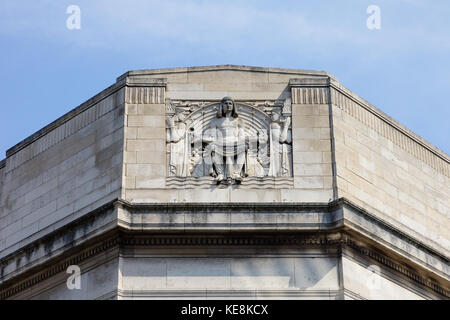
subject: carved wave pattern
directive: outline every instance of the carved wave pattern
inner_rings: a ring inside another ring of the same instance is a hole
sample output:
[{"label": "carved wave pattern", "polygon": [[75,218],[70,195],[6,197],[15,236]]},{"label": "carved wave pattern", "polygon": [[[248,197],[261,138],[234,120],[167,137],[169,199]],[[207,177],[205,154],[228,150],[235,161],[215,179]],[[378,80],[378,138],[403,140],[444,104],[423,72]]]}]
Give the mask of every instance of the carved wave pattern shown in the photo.
[{"label": "carved wave pattern", "polygon": [[[239,185],[233,184],[232,188],[247,189],[274,189],[293,188],[294,184],[294,181],[292,177],[264,177],[260,178],[256,177],[247,177]],[[215,179],[211,177],[205,176],[203,177],[168,177],[166,180],[166,187],[176,189],[191,189],[198,188],[202,189],[219,188],[228,188],[228,184],[222,183],[218,185]]]}]

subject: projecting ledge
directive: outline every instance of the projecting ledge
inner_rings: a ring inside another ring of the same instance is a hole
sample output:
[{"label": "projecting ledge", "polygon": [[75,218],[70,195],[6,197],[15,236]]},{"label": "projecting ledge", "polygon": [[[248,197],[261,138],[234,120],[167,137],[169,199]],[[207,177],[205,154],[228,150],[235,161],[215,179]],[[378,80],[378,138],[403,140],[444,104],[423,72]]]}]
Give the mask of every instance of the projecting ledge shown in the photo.
[{"label": "projecting ledge", "polygon": [[4,257],[0,260],[2,266],[1,283],[62,254],[93,243],[99,243],[100,239],[111,233],[124,232],[137,235],[142,234],[165,235],[176,234],[183,236],[208,234],[224,237],[247,234],[249,238],[259,234],[265,234],[273,238],[288,235],[314,234],[324,238],[325,244],[334,239],[336,235],[344,242],[350,237],[349,243],[357,247],[366,242],[372,243],[378,251],[387,252],[389,256],[396,255],[435,276],[448,282],[450,273],[448,265],[449,259],[435,250],[423,244],[420,240],[403,233],[391,225],[345,199],[342,198],[329,203],[174,203],[134,204],[118,199],[94,211],[89,215],[63,227],[52,234],[36,241]]}]

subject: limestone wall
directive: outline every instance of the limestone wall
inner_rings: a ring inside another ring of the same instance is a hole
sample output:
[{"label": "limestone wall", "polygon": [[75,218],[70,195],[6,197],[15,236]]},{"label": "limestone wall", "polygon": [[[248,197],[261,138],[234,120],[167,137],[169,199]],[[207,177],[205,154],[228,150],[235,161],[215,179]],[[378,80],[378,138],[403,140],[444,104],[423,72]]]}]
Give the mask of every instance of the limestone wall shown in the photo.
[{"label": "limestone wall", "polygon": [[368,267],[360,264],[353,260],[346,257],[342,257],[342,263],[343,283],[345,299],[355,299],[384,300],[422,300],[426,298],[413,291],[410,287],[400,284],[395,277],[388,278],[379,274],[381,269],[374,266]]},{"label": "limestone wall", "polygon": [[[129,84],[126,108],[124,188],[123,195],[124,199],[134,202],[299,202],[327,202],[333,199],[331,160],[331,147],[328,106],[325,102],[317,108],[310,106],[292,105],[293,159],[294,163],[292,185],[275,188],[244,188],[235,186],[228,188],[215,187],[207,188],[195,188],[189,187],[174,189],[167,185],[166,179],[167,173],[165,106],[164,99],[198,101],[219,101],[225,96],[230,96],[238,101],[263,101],[290,98],[289,79],[294,77],[310,76],[325,77],[324,71],[311,74],[283,70],[270,70],[266,68],[253,68],[243,67],[242,70],[213,70],[194,68],[131,72],[125,75]],[[159,89],[158,79],[167,81],[163,100]]]},{"label": "limestone wall", "polygon": [[290,192],[294,195],[292,199],[297,199],[297,202],[328,202],[334,199],[333,191],[332,162],[329,114],[329,105],[325,104],[292,104],[293,120],[293,152],[294,174],[294,189]]},{"label": "limestone wall", "polygon": [[337,187],[339,197],[346,197],[401,229],[423,241],[427,244],[444,252],[448,255],[450,246],[450,164],[448,156],[422,140],[405,128],[365,103],[349,92],[332,89],[333,93],[332,118],[335,147]]},{"label": "limestone wall", "polygon": [[124,89],[117,91],[109,88],[79,107],[8,151],[5,166],[1,171],[3,175],[0,196],[0,257],[6,255],[19,247],[36,239],[76,219],[104,203],[120,196],[122,168],[123,133],[123,103]]}]

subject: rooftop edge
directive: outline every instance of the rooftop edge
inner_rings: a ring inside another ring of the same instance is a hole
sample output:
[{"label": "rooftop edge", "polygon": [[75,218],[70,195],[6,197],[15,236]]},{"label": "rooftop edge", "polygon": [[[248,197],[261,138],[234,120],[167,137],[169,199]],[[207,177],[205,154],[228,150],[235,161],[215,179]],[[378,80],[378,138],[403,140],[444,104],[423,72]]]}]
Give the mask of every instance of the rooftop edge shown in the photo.
[{"label": "rooftop edge", "polygon": [[332,75],[325,71],[279,68],[263,67],[240,65],[226,64],[224,65],[201,66],[183,67],[166,68],[156,69],[151,69],[131,70],[126,72],[117,78],[117,81],[123,80],[125,78],[129,76],[152,75],[172,73],[200,72],[211,71],[243,71],[267,73],[274,73],[297,74],[316,76],[326,76],[338,81],[338,79]]},{"label": "rooftop edge", "polygon": [[[10,148],[6,150],[6,158],[0,161],[0,169],[5,166],[6,159],[46,134],[72,118],[128,84],[135,85],[140,85],[139,79],[130,79],[127,77],[175,73],[194,72],[217,71],[226,70],[256,72],[271,73],[281,73],[288,74],[323,77],[319,80],[325,81],[328,85],[349,95],[356,101],[379,117],[434,153],[439,157],[450,163],[450,156],[440,149],[403,125],[358,95],[341,84],[338,79],[329,73],[324,71],[263,67],[225,64],[227,65],[200,66],[153,69],[131,70],[126,72],[117,78],[115,83],[100,92],[65,114],[21,141]],[[164,79],[153,78],[156,85],[163,86],[168,82]],[[289,85],[296,85],[295,76],[289,81]]]}]

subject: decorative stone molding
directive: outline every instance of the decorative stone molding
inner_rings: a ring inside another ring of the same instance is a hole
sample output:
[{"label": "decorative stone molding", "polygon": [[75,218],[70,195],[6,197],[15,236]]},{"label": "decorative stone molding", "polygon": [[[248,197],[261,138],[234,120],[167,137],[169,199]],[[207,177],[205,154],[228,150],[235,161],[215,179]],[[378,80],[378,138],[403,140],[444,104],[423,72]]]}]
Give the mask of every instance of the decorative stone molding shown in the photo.
[{"label": "decorative stone molding", "polygon": [[330,82],[328,78],[305,78],[303,79],[292,79],[288,82],[291,89],[292,101],[293,104],[330,104]]},{"label": "decorative stone molding", "polygon": [[292,96],[292,100],[294,104],[330,104],[329,89],[327,88],[292,88],[291,91]]},{"label": "decorative stone molding", "polygon": [[126,80],[126,85],[129,87],[164,87],[164,89],[167,85],[167,78],[157,78],[142,76],[134,76],[130,77],[127,77],[122,80]]},{"label": "decorative stone molding", "polygon": [[236,236],[232,235],[220,236],[209,236],[205,235],[199,236],[175,236],[140,237],[126,236],[121,240],[121,244],[131,246],[167,246],[171,245],[188,246],[209,246],[213,245],[222,246],[243,246],[241,245],[256,246],[302,245],[321,246],[331,246],[343,243],[343,240],[339,234],[324,235],[312,234],[308,234],[282,235],[268,235],[264,236],[258,235],[242,235]]},{"label": "decorative stone molding", "polygon": [[127,87],[125,101],[126,103],[135,104],[163,104],[165,100],[165,87]]}]

